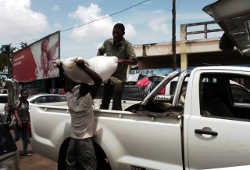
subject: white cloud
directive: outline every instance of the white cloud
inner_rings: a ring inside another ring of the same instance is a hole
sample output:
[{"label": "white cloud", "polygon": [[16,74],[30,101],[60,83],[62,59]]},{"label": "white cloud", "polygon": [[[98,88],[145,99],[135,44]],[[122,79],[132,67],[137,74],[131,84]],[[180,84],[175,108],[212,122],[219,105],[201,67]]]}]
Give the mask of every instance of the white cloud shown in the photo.
[{"label": "white cloud", "polygon": [[[188,22],[197,20],[197,22],[201,21],[202,20],[211,20],[211,17],[204,12],[200,11],[202,12],[184,12],[180,11],[182,12],[177,12],[176,16],[176,20],[179,21],[183,21]],[[167,12],[162,10],[155,10],[153,11],[151,12],[153,13],[148,13],[152,15],[150,16],[157,17],[165,17],[165,19],[169,21],[170,20],[172,20],[172,14],[171,12]]]},{"label": "white cloud", "polygon": [[52,8],[53,11],[59,11],[60,9],[59,5],[55,4]]},{"label": "white cloud", "polygon": [[[71,36],[75,39],[80,41],[83,40],[97,40],[110,37],[112,36],[112,30],[113,26],[115,23],[111,17],[107,15],[102,15],[101,13],[101,9],[97,4],[91,3],[89,7],[81,6],[78,7],[77,10],[69,14],[70,17],[74,19],[81,20],[79,21],[83,24],[88,24],[88,25],[79,28],[75,28],[72,32]],[[136,35],[136,32],[134,28],[131,24],[125,24],[126,32],[126,37],[132,37]],[[87,23],[91,22],[95,20],[99,20],[100,21],[94,22],[90,24]],[[101,19],[104,18],[106,19]]]},{"label": "white cloud", "polygon": [[2,14],[1,16],[0,14],[0,20],[1,24],[0,31],[1,43],[8,43],[20,41],[24,41],[29,40],[33,38],[37,38],[43,31],[47,29],[48,25],[46,18],[46,16],[41,13],[33,11],[31,8],[31,1],[29,0],[0,0],[0,10]]},{"label": "white cloud", "polygon": [[63,28],[61,24],[57,23],[56,23],[53,25],[54,29],[59,30]]},{"label": "white cloud", "polygon": [[187,21],[185,20],[189,21],[190,19],[191,21],[196,20],[198,21],[196,22],[200,22],[202,20],[212,20],[212,18],[210,16],[203,12],[198,12],[194,13],[179,13],[178,15],[178,12],[176,16],[177,20]]},{"label": "white cloud", "polygon": [[162,16],[162,17],[155,18],[151,20],[148,24],[148,25],[151,29],[152,30],[156,32],[160,32],[166,34],[168,34],[168,30],[167,21],[166,17]]}]

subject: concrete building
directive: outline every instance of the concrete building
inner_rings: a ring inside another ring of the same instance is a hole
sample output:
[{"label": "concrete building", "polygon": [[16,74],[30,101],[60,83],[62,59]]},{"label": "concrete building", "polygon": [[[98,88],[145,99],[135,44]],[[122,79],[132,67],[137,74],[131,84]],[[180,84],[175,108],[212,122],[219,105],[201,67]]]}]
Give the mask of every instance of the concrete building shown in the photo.
[{"label": "concrete building", "polygon": [[[183,70],[190,66],[195,67],[195,66],[212,65],[237,65],[250,64],[250,57],[242,56],[237,50],[228,52],[222,52],[219,47],[220,36],[223,33],[221,29],[219,29],[216,23],[212,21],[208,22],[185,24],[181,24],[181,40],[176,43],[177,67],[179,67]],[[139,69],[158,68],[170,68],[173,66],[173,62],[172,43],[155,43],[151,44],[133,45],[138,59],[138,63]],[[193,35],[199,35],[200,39],[190,39],[188,38]],[[190,32],[190,28],[194,28],[197,27],[201,30],[191,31]],[[213,37],[209,37],[210,34]]]}]

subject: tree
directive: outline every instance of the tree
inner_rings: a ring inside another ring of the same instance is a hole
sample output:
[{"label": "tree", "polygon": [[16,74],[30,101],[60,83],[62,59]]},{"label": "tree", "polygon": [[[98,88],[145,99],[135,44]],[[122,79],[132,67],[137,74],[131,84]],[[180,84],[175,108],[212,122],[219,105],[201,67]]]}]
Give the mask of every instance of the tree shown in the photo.
[{"label": "tree", "polygon": [[28,46],[28,43],[24,42],[21,42],[20,45],[21,49],[22,49]]},{"label": "tree", "polygon": [[12,75],[12,65],[14,53],[16,49],[16,47],[12,47],[11,44],[7,44],[9,45],[2,45],[0,49],[0,72],[4,72],[10,74],[8,75]]}]

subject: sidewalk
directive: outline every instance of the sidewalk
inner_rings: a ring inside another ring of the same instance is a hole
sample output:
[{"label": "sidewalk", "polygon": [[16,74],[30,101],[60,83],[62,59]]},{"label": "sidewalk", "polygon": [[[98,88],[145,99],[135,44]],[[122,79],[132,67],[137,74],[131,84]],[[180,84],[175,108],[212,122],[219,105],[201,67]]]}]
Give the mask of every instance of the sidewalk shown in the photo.
[{"label": "sidewalk", "polygon": [[[20,164],[20,170],[57,170],[57,163],[54,161],[48,159],[38,154],[34,153],[33,152],[32,156],[22,156],[18,157],[20,158],[19,166]],[[21,140],[20,140],[16,143],[19,151],[21,150],[22,146]],[[29,144],[28,150],[31,150],[31,148]]]}]

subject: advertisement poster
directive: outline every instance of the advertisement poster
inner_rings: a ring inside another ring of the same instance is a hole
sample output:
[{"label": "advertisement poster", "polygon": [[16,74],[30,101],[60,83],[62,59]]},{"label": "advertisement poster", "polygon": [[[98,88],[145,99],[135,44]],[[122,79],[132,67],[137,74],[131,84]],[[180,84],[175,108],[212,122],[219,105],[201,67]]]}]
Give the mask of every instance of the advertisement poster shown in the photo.
[{"label": "advertisement poster", "polygon": [[16,52],[13,59],[13,74],[14,78],[20,82],[28,82],[41,79],[54,78],[59,76],[59,71],[54,65],[55,60],[60,58],[60,32],[56,32],[54,33],[49,35],[36,42],[33,43],[27,47]]}]

